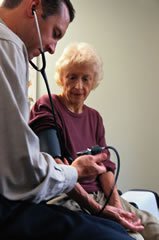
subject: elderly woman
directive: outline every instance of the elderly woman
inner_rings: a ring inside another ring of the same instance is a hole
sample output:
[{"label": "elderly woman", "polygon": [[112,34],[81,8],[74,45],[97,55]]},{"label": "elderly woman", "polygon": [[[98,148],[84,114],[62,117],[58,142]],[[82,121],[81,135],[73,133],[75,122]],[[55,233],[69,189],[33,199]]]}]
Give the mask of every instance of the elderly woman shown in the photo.
[{"label": "elderly woman", "polygon": [[[88,107],[85,103],[85,101],[92,90],[94,90],[99,84],[103,77],[103,71],[101,59],[92,46],[86,43],[72,43],[66,48],[56,64],[55,77],[57,83],[61,88],[61,94],[57,95],[52,95],[54,110],[52,114],[49,97],[46,95],[43,96],[36,102],[31,111],[30,118],[30,125],[31,127],[39,137],[42,150],[47,148],[48,152],[52,154],[60,162],[59,157],[66,163],[76,158],[78,152],[97,145],[102,146],[106,146],[105,135],[105,131],[101,115],[95,109]],[[63,199],[58,203],[73,210],[78,210],[85,209],[92,214],[98,214],[102,208],[106,200],[105,196],[109,195],[112,186],[114,182],[114,178],[115,164],[108,159],[107,158],[104,164],[107,169],[106,173],[101,175],[96,179],[88,181],[84,181],[77,185],[77,189],[69,194],[69,197]],[[154,240],[159,239],[159,222],[153,216],[134,207],[120,197],[116,187],[115,187],[108,204],[110,205],[105,208],[113,207],[110,209],[109,214],[104,210],[101,215],[106,217],[109,215],[114,218],[114,215],[111,215],[111,210],[114,212],[114,207],[118,217],[116,220],[130,230],[130,235],[139,240],[140,239]],[[54,137],[50,133],[53,129],[57,129],[57,135],[60,141],[60,145],[58,153],[52,149],[51,143]],[[124,216],[128,225],[123,222],[123,216]],[[140,219],[144,227],[144,231],[140,223]],[[130,212],[126,212],[122,209],[125,209]],[[107,151],[109,157],[111,155]],[[130,219],[127,215],[130,214]]]}]

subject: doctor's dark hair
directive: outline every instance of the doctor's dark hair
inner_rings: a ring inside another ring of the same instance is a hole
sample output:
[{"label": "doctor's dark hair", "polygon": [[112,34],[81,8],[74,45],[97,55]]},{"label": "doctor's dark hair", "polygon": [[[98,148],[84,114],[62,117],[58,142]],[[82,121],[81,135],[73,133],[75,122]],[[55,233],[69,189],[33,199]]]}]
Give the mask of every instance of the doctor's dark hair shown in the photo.
[{"label": "doctor's dark hair", "polygon": [[[67,7],[69,12],[70,18],[70,22],[72,22],[75,16],[75,10],[70,0],[41,0],[42,10],[43,8],[43,13],[42,17],[45,19],[49,16],[57,14],[60,12],[61,4],[64,3]],[[18,6],[24,0],[3,0],[2,4],[0,5],[7,8],[12,9]]]}]

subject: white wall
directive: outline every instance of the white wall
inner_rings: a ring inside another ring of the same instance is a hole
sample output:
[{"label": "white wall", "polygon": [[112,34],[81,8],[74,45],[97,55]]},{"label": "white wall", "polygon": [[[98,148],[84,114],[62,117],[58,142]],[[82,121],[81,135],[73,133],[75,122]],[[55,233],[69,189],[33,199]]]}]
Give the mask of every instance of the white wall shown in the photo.
[{"label": "white wall", "polygon": [[[159,89],[159,0],[89,0],[72,0],[76,10],[76,17],[74,21],[70,26],[65,36],[58,45],[55,56],[47,56],[48,64],[47,72],[51,88],[54,93],[58,92],[58,88],[53,81],[54,65],[56,60],[60,55],[64,47],[71,41],[85,41],[94,45],[103,59],[105,76],[101,84],[90,96],[87,103],[99,110],[103,117],[106,129],[107,143],[115,147],[119,152],[121,159],[121,169],[118,182],[118,187],[124,191],[131,188],[144,188],[153,190],[159,192],[159,185],[158,181],[159,171],[159,129],[158,125],[159,121],[158,93]],[[38,82],[39,95],[46,93],[45,88],[40,79]]]}]

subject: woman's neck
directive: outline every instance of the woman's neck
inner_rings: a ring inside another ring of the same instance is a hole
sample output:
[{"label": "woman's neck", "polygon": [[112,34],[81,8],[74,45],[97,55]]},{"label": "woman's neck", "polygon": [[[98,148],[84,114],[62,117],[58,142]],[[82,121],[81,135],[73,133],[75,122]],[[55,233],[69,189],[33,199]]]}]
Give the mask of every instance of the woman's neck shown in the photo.
[{"label": "woman's neck", "polygon": [[61,94],[59,95],[58,95],[60,99],[65,106],[68,110],[74,113],[78,113],[79,114],[83,112],[83,103],[81,104],[74,104],[68,101],[66,97],[62,94]]}]

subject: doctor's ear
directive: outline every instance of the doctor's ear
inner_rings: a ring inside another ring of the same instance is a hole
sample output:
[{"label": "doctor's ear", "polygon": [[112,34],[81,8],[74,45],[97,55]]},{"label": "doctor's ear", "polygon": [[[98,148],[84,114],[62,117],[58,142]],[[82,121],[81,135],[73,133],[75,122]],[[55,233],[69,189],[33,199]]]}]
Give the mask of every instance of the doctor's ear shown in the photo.
[{"label": "doctor's ear", "polygon": [[40,4],[39,0],[29,0],[31,1],[26,1],[26,7],[27,15],[32,18],[33,16],[34,18],[34,11],[35,13],[37,9],[38,10],[40,8]]},{"label": "doctor's ear", "polygon": [[36,8],[34,4],[32,7],[32,15],[34,15],[34,13],[36,10]]}]

